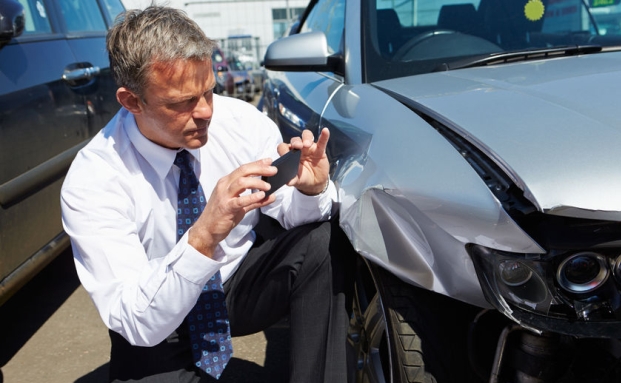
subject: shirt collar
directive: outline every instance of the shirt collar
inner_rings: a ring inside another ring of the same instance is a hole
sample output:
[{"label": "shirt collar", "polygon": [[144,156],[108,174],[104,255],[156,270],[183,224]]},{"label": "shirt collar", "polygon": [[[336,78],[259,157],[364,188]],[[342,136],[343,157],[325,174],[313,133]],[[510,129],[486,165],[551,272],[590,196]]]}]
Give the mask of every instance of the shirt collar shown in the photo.
[{"label": "shirt collar", "polygon": [[[131,142],[136,150],[153,168],[161,179],[165,178],[169,172],[174,162],[177,152],[183,149],[174,150],[163,147],[149,140],[142,134],[138,128],[133,114],[127,111],[124,127]],[[196,160],[200,159],[200,149],[186,149]]]}]

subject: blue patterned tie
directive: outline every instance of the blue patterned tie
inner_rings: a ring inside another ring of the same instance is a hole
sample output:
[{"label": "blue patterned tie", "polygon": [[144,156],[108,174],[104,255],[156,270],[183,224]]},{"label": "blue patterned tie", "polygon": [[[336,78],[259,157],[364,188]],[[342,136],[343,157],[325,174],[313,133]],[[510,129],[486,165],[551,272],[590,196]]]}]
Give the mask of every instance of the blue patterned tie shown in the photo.
[{"label": "blue patterned tie", "polygon": [[[203,288],[202,292],[196,304],[187,317],[193,356],[196,365],[210,375],[218,379],[232,356],[233,352],[228,317],[220,272],[218,271]],[[198,218],[205,207],[206,201],[202,188],[193,170],[192,163],[192,158],[189,152],[183,150],[177,153],[175,163],[180,169],[177,221],[177,236],[179,240]]]}]

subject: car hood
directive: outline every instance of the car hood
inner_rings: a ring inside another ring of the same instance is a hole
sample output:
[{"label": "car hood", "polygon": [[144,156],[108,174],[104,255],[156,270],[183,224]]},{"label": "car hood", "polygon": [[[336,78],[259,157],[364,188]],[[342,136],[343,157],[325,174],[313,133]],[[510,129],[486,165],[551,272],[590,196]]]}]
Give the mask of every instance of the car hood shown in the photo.
[{"label": "car hood", "polygon": [[374,84],[413,108],[439,120],[474,144],[503,169],[524,192],[525,196],[542,211],[553,214],[614,220],[621,219],[621,111],[618,105],[621,86],[621,69],[617,64],[621,58],[621,54],[616,52],[448,71],[383,81]]}]

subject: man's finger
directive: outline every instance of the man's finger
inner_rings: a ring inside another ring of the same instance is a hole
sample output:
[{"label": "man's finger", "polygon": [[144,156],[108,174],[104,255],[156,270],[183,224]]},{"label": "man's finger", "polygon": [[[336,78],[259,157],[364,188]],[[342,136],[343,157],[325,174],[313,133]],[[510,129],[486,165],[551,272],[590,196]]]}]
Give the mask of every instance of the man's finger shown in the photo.
[{"label": "man's finger", "polygon": [[265,196],[265,192],[261,191],[257,191],[249,194],[238,197],[238,205],[244,209],[246,213],[250,211],[270,204],[276,200],[275,196],[271,195],[266,198]]},{"label": "man's finger", "polygon": [[325,153],[329,139],[330,135],[329,129],[324,127],[321,131],[319,137],[317,141],[317,150],[322,153]]},{"label": "man's finger", "polygon": [[236,179],[241,177],[258,176],[268,176],[272,175],[276,173],[275,167],[271,166],[272,160],[271,158],[266,158],[259,160],[241,165],[229,175]]},{"label": "man's finger", "polygon": [[314,136],[312,132],[310,130],[306,129],[302,132],[302,137],[303,145],[306,149],[314,144]]},{"label": "man's finger", "polygon": [[228,189],[231,194],[235,196],[239,196],[243,194],[247,190],[252,190],[267,191],[270,187],[269,183],[265,182],[261,178],[257,177],[242,177],[235,180],[230,184]]},{"label": "man's finger", "polygon": [[295,136],[296,137],[292,137],[290,141],[290,148],[292,149],[296,149],[300,150],[301,149],[304,147],[303,141],[301,137]]},{"label": "man's finger", "polygon": [[293,148],[289,145],[291,144],[284,143],[280,143],[277,147],[277,152],[278,152],[280,156],[282,156],[291,150]]}]

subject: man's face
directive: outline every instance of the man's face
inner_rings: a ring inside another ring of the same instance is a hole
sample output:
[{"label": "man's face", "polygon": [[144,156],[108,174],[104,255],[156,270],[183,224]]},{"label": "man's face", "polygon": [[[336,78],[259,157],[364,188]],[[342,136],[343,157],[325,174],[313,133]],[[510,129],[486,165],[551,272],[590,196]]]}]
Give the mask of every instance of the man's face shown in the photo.
[{"label": "man's face", "polygon": [[153,66],[143,98],[139,103],[140,113],[134,113],[139,128],[143,135],[152,141],[162,146],[173,149],[180,148],[198,148],[206,144],[208,137],[207,131],[213,114],[213,90],[216,84],[210,59],[204,62],[179,60],[173,63],[157,63]]}]

